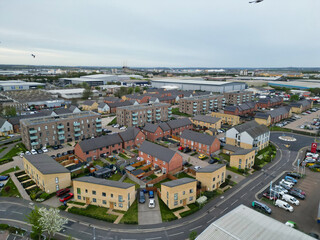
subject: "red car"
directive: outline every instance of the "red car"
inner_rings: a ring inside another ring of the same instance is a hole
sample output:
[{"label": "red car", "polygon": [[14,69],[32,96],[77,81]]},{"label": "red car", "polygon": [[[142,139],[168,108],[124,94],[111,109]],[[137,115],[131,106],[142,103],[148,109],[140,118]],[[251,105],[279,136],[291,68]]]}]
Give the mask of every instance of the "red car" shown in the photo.
[{"label": "red car", "polygon": [[184,148],[181,146],[177,149],[180,151],[183,151]]},{"label": "red car", "polygon": [[268,199],[271,200],[277,200],[277,197],[275,196],[273,196],[269,193],[265,192],[264,194],[263,192],[263,196]]},{"label": "red car", "polygon": [[56,196],[59,197],[65,194],[70,192],[70,189],[66,188],[65,189],[61,189],[56,192]]},{"label": "red car", "polygon": [[67,195],[59,199],[60,202],[63,202],[68,200],[72,198],[74,195],[73,193],[68,193]]}]

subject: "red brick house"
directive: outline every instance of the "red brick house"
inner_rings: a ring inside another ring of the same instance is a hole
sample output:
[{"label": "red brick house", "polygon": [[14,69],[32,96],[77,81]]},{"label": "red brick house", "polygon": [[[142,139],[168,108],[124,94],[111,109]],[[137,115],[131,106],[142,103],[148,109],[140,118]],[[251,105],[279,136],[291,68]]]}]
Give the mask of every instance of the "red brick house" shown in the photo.
[{"label": "red brick house", "polygon": [[191,149],[203,154],[210,155],[220,149],[220,141],[216,137],[201,133],[189,130],[184,130],[180,137],[180,146],[184,147],[188,147]]},{"label": "red brick house", "polygon": [[147,164],[151,164],[155,168],[160,168],[162,171],[162,173],[166,173],[175,172],[181,170],[183,161],[182,157],[179,153],[168,148],[163,147],[157,144],[152,143],[148,141],[145,141],[141,146],[139,150],[139,156],[141,160],[145,160]]},{"label": "red brick house", "polygon": [[257,104],[254,102],[250,102],[235,106],[226,106],[223,113],[228,114],[239,116],[249,115],[253,115],[255,113],[253,112],[257,110]]},{"label": "red brick house", "polygon": [[144,142],[146,138],[143,132],[138,128],[134,127],[131,127],[126,130],[126,131],[119,133],[120,136],[123,141],[123,148],[126,149],[130,149],[136,147],[140,147],[143,142]]},{"label": "red brick house", "polygon": [[258,108],[266,108],[264,109],[271,108],[277,106],[283,105],[282,104],[283,102],[283,98],[281,97],[276,97],[272,98],[265,98],[259,99],[258,104],[257,102]]},{"label": "red brick house", "polygon": [[170,128],[167,123],[163,123],[157,124],[146,123],[145,127],[142,130],[148,140],[153,141],[160,140],[163,138],[169,138],[170,136]]},{"label": "red brick house", "polygon": [[171,136],[174,136],[179,137],[182,133],[183,131],[187,129],[192,130],[193,128],[193,124],[189,118],[182,118],[180,119],[172,120],[167,122],[171,130],[170,131]]}]

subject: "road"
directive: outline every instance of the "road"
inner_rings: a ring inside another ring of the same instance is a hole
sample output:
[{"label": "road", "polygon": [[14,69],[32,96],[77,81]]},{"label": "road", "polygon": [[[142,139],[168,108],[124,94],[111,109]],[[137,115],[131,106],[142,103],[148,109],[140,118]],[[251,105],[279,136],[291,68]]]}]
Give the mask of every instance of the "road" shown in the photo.
[{"label": "road", "polygon": [[[229,190],[222,196],[211,201],[200,210],[192,215],[181,219],[165,223],[141,226],[131,225],[117,225],[65,212],[60,213],[69,219],[69,223],[66,226],[64,234],[72,236],[78,239],[91,239],[93,232],[93,225],[95,228],[96,239],[144,239],[148,240],[175,239],[187,239],[191,231],[195,231],[199,234],[209,225],[215,220],[241,204],[249,206],[260,190],[265,188],[272,180],[286,171],[294,168],[293,164],[302,153],[299,149],[306,146],[310,146],[314,139],[309,137],[290,133],[290,135],[295,137],[297,141],[292,143],[288,149],[282,140],[278,139],[283,133],[276,132],[271,134],[271,139],[277,146],[277,155],[273,162],[267,165],[260,171],[256,172],[245,179],[239,184]],[[9,198],[0,198],[0,222],[4,222],[8,219],[18,220],[16,224],[25,222],[25,215],[32,211],[28,201],[21,199]]]}]

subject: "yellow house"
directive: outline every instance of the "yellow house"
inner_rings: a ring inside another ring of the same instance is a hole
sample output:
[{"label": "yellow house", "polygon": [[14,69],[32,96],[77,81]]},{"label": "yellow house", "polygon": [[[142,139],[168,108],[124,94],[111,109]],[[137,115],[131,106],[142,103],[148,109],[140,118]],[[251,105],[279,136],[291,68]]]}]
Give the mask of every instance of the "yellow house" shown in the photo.
[{"label": "yellow house", "polygon": [[74,200],[85,203],[118,210],[127,211],[135,200],[136,193],[134,184],[116,181],[109,180],[98,178],[93,177],[85,176],[73,180],[74,196]]},{"label": "yellow house", "polygon": [[235,167],[239,169],[250,169],[253,167],[255,159],[255,150],[253,149],[242,149],[235,152],[230,155],[230,165],[231,167]]},{"label": "yellow house", "polygon": [[201,181],[201,187],[206,187],[207,192],[208,191],[212,191],[218,188],[225,181],[226,171],[226,165],[222,164],[212,164],[198,170],[197,170],[196,174],[196,178],[200,183]]},{"label": "yellow house", "polygon": [[211,129],[209,128],[216,129],[220,129],[221,127],[221,119],[219,118],[203,115],[197,115],[190,119],[193,124],[197,127],[206,128]]},{"label": "yellow house", "polygon": [[292,113],[301,113],[313,107],[313,101],[304,99],[305,100],[303,100],[296,102],[290,104],[290,105],[292,108]]},{"label": "yellow house", "polygon": [[212,112],[211,115],[213,117],[220,118],[222,122],[222,124],[227,124],[232,126],[237,125],[240,123],[240,117],[235,115],[228,114],[217,112]]},{"label": "yellow house", "polygon": [[80,106],[81,107],[83,111],[89,111],[96,110],[98,109],[98,105],[100,105],[96,102],[91,100],[87,100],[83,102]]},{"label": "yellow house", "polygon": [[44,191],[49,194],[57,191],[66,187],[71,186],[71,175],[68,169],[64,167],[57,162],[46,154],[39,154],[35,155],[24,155],[23,160],[24,167],[25,171],[29,176],[36,184],[40,188]]},{"label": "yellow house", "polygon": [[167,205],[169,209],[173,209],[178,207],[185,206],[189,204],[194,203],[196,200],[196,196],[197,182],[195,179],[187,178],[183,178],[179,179],[167,182],[161,184],[161,198],[163,202]]},{"label": "yellow house", "polygon": [[255,118],[254,120],[260,125],[270,126],[271,124],[271,116],[266,114],[256,114]]}]

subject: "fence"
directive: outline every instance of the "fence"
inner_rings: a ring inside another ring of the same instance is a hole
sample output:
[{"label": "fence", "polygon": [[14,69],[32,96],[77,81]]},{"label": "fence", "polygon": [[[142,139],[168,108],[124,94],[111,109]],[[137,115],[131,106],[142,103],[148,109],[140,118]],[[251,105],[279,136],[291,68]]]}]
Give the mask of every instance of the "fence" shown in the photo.
[{"label": "fence", "polygon": [[136,177],[130,173],[131,172],[126,171],[127,175],[127,177],[141,186],[145,186],[146,184],[141,180]]},{"label": "fence", "polygon": [[138,167],[145,164],[147,162],[144,160],[142,161],[140,161],[131,165],[133,167]]}]

